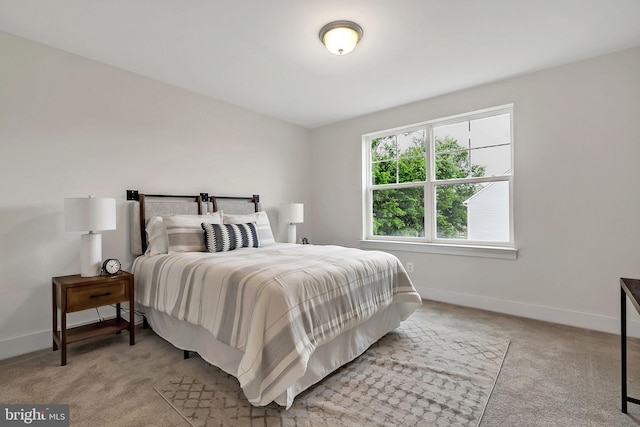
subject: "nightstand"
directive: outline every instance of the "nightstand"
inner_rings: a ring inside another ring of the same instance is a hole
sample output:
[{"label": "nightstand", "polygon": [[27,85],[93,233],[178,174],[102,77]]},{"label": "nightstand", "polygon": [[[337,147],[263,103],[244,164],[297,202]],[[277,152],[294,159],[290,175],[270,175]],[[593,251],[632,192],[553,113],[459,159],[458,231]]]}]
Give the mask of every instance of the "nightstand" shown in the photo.
[{"label": "nightstand", "polygon": [[[135,345],[134,300],[134,276],[130,273],[122,271],[112,276],[83,277],[76,275],[52,277],[53,351],[61,349],[61,366],[66,365],[67,348],[68,344],[104,335],[113,334],[128,329],[130,338],[130,345]],[[94,308],[112,304],[116,304],[116,314],[115,318],[67,329],[66,318],[68,313]],[[121,302],[129,302],[129,321],[121,317]],[[60,312],[61,325],[58,332],[58,308]]]}]

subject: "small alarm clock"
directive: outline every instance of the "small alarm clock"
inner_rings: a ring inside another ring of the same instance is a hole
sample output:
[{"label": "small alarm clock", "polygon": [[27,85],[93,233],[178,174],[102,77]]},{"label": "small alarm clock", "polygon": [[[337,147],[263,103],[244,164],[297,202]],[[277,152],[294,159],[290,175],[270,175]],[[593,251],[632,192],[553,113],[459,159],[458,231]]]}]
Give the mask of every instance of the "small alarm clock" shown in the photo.
[{"label": "small alarm clock", "polygon": [[109,275],[113,275],[118,274],[121,268],[121,264],[120,261],[114,258],[109,258],[111,259],[107,259],[103,262],[102,269],[103,272]]}]

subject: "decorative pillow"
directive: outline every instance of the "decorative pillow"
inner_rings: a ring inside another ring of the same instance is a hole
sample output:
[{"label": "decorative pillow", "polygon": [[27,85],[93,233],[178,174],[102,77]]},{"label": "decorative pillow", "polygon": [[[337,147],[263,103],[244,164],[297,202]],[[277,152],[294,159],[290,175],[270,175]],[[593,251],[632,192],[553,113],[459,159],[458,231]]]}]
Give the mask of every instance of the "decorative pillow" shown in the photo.
[{"label": "decorative pillow", "polygon": [[261,247],[269,246],[276,243],[274,237],[266,211],[261,211],[256,213],[237,215],[227,214],[223,213],[223,223],[228,224],[238,224],[255,222]]},{"label": "decorative pillow", "polygon": [[255,222],[240,224],[222,224],[202,223],[201,227],[204,231],[206,249],[210,252],[220,252],[233,250],[240,247],[250,247],[259,248],[260,244]]},{"label": "decorative pillow", "polygon": [[149,219],[146,227],[147,239],[148,245],[145,254],[150,255],[162,254],[168,252],[168,245],[167,234],[163,219],[160,215]]},{"label": "decorative pillow", "polygon": [[168,246],[168,253],[183,252],[205,252],[206,250],[204,235],[201,225],[203,221],[220,224],[222,222],[219,214],[215,213],[211,215],[171,215],[162,217],[166,230]]}]

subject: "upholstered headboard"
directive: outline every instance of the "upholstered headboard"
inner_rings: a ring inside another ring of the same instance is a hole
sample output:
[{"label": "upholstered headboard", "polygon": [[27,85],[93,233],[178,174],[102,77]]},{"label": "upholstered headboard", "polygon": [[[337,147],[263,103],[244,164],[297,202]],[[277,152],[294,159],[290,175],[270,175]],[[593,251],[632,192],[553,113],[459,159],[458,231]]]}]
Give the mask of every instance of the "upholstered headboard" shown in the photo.
[{"label": "upholstered headboard", "polygon": [[142,194],[135,190],[127,190],[127,200],[131,201],[130,208],[130,226],[131,230],[130,241],[132,254],[137,256],[142,254],[146,251],[147,241],[145,228],[148,221],[151,217],[173,214],[205,214],[220,211],[231,214],[244,214],[258,212],[260,208],[258,195],[247,197],[211,196],[207,193],[201,193],[197,195],[172,195]]}]

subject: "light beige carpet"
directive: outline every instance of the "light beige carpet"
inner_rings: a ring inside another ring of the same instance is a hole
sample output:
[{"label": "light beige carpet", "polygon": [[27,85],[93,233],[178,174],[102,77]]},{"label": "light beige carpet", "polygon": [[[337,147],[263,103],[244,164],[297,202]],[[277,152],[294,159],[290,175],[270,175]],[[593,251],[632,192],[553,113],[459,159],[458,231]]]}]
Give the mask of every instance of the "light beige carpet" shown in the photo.
[{"label": "light beige carpet", "polygon": [[[582,426],[587,427],[640,426],[640,405],[629,404],[629,414],[620,413],[620,336],[425,300],[422,306],[411,316],[448,328],[494,338],[511,339],[505,360],[479,427],[501,427],[524,426],[549,427]],[[154,386],[171,378],[186,376],[200,379],[213,368],[197,356],[183,361],[182,352],[169,344],[151,331],[138,328],[135,346],[130,346],[127,332],[69,345],[68,366],[60,367],[60,352],[47,349],[0,362],[0,403],[70,404],[71,427],[188,427],[189,423],[154,390]],[[629,360],[629,393],[635,397],[640,396],[640,339],[630,338],[628,342]]]},{"label": "light beige carpet", "polygon": [[498,376],[509,344],[507,340],[481,336],[434,324],[414,315],[395,331],[385,336],[360,357],[297,397],[289,411],[274,404],[260,408],[251,406],[244,396],[236,379],[213,367],[194,376],[191,372],[158,381],[154,388],[180,414],[193,426],[359,426],[370,425],[393,426],[478,426]]}]

